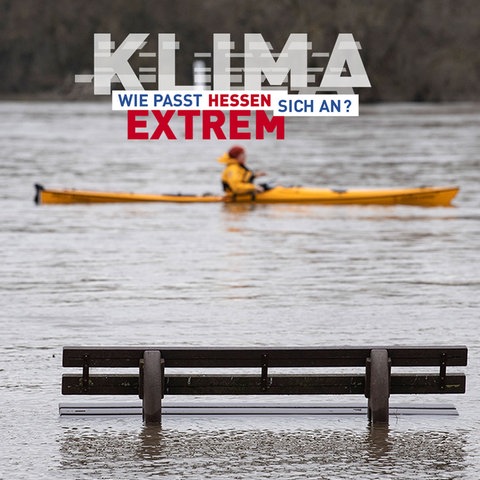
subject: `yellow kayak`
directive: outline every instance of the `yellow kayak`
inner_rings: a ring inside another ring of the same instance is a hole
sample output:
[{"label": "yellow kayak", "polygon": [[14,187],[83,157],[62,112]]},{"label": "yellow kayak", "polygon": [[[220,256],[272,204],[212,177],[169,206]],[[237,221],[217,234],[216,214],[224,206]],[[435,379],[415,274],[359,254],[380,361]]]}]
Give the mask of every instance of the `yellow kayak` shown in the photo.
[{"label": "yellow kayak", "polygon": [[69,189],[47,189],[40,185],[36,184],[36,190],[35,203],[40,204],[112,203],[127,202],[160,202],[183,203],[257,203],[261,204],[276,203],[316,204],[331,205],[393,205],[397,204],[421,206],[450,206],[453,199],[459,191],[459,187],[453,186],[427,187],[384,189],[357,189],[345,190],[297,187],[290,187],[276,186],[264,192],[251,195],[225,196],[208,194],[202,195],[167,194],[153,194],[89,191]]}]

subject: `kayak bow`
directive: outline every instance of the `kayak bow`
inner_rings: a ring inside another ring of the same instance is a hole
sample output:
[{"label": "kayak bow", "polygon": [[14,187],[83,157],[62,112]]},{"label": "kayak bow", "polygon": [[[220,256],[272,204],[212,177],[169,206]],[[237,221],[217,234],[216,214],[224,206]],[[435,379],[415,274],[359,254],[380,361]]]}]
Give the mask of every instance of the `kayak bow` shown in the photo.
[{"label": "kayak bow", "polygon": [[453,186],[382,189],[361,189],[343,190],[297,187],[289,187],[277,186],[256,195],[242,195],[231,197],[208,194],[202,195],[166,194],[151,194],[89,191],[69,189],[58,190],[52,189],[47,189],[36,183],[36,190],[35,203],[40,204],[114,203],[125,202],[159,202],[182,203],[287,203],[337,205],[393,205],[397,204],[421,206],[450,206],[453,199],[459,191],[459,187]]}]

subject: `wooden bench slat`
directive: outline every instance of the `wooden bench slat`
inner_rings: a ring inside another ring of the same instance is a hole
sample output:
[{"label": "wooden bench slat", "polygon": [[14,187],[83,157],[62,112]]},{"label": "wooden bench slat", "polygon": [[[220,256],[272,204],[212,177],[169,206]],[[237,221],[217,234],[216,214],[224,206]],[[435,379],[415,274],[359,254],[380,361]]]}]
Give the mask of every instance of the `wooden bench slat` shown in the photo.
[{"label": "wooden bench slat", "polygon": [[78,374],[64,374],[62,377],[62,395],[139,395],[139,374],[90,374],[87,388],[84,387],[83,376]]},{"label": "wooden bench slat", "polygon": [[371,350],[375,348],[387,348],[392,366],[439,366],[442,354],[446,354],[446,365],[451,366],[465,366],[467,362],[467,348],[463,346],[455,347],[358,347],[293,348],[173,348],[151,347],[134,348],[130,347],[65,347],[63,351],[63,367],[83,367],[87,355],[89,367],[113,367],[122,368],[137,367],[146,350],[161,350],[167,368],[197,367],[202,368],[236,368],[261,367],[264,356],[266,354],[269,368],[282,367],[347,367],[364,366]]},{"label": "wooden bench slat", "polygon": [[[165,395],[260,395],[264,394],[275,395],[288,395],[365,394],[365,376],[356,374],[332,375],[272,375],[268,377],[268,390],[263,390],[260,375],[170,375],[166,374],[165,379]],[[62,393],[66,395],[139,395],[139,374],[95,374],[89,375],[89,382],[88,391],[84,390],[82,374],[64,374],[62,380]],[[436,393],[441,394],[465,393],[465,374],[455,374],[447,375],[444,389],[440,384],[438,375],[430,374],[392,374],[391,379],[391,394],[409,394]]]},{"label": "wooden bench slat", "polygon": [[266,389],[262,383],[261,378],[257,375],[215,375],[183,376],[177,375],[166,379],[165,393],[176,395],[208,395],[212,394],[227,395],[240,395],[244,394],[251,395],[283,395],[360,394],[364,393],[365,385],[364,376],[357,375],[272,375],[268,377]]},{"label": "wooden bench slat", "polygon": [[458,394],[465,393],[466,389],[466,376],[462,373],[454,373],[446,375],[444,384],[441,383],[439,375],[425,374],[391,374],[390,394]]}]

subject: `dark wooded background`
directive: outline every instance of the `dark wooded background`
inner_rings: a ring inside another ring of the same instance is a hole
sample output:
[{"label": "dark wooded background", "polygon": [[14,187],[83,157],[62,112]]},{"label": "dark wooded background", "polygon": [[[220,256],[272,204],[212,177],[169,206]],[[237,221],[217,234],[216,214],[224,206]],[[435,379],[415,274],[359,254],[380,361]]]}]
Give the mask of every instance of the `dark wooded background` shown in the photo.
[{"label": "dark wooded background", "polygon": [[372,85],[371,89],[359,89],[363,101],[443,101],[476,100],[480,98],[480,2],[476,0],[261,0],[82,0],[0,0],[0,96],[46,94],[71,97],[93,97],[93,87],[74,85],[75,73],[93,73],[93,33],[111,33],[118,46],[128,33],[150,33],[154,49],[156,33],[175,33],[181,44],[181,52],[177,56],[177,84],[192,85],[191,65],[194,52],[212,51],[212,33],[231,33],[239,51],[243,51],[243,34],[247,32],[262,33],[266,41],[270,41],[276,51],[280,51],[290,33],[308,33],[316,51],[331,51],[339,32],[353,33],[362,46],[362,58]]}]

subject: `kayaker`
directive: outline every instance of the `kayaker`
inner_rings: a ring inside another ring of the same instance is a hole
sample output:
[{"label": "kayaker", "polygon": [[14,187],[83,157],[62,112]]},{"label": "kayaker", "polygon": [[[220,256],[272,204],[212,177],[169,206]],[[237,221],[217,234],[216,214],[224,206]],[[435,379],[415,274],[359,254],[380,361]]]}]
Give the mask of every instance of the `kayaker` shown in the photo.
[{"label": "kayaker", "polygon": [[253,183],[256,178],[266,175],[264,171],[251,171],[246,165],[246,153],[243,147],[237,146],[233,146],[230,150],[222,155],[217,161],[226,165],[221,178],[223,188],[227,195],[255,194],[264,191],[263,187]]}]

